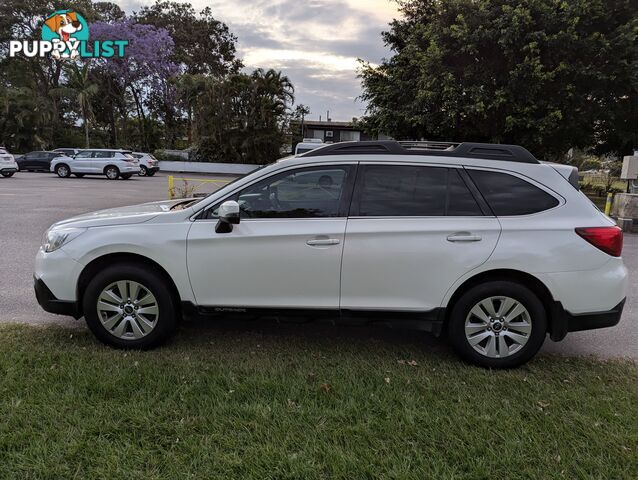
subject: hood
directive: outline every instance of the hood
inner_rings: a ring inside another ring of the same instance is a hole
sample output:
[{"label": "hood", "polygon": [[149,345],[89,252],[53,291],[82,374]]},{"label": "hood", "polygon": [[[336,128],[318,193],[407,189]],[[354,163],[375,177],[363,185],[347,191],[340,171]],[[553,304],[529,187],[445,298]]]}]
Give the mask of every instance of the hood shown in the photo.
[{"label": "hood", "polygon": [[170,208],[177,204],[191,201],[194,199],[179,199],[177,200],[161,201],[109,209],[88,213],[77,216],[56,223],[50,228],[71,227],[81,227],[86,228],[91,227],[143,223],[152,219],[159,215],[170,212]]}]

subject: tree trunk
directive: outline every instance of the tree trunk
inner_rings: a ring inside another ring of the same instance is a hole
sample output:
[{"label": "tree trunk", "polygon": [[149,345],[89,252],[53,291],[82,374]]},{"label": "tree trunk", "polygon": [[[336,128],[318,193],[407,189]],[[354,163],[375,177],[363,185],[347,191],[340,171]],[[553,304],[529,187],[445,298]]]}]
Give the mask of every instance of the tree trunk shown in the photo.
[{"label": "tree trunk", "polygon": [[86,108],[83,108],[83,115],[85,134],[85,143],[86,147],[84,148],[88,149],[90,148],[89,135],[89,127]]},{"label": "tree trunk", "polygon": [[131,88],[135,102],[139,123],[140,121],[140,130],[142,145],[144,151],[148,151],[148,144],[146,136],[145,125],[146,121],[145,120],[145,116],[137,91],[133,88]]}]

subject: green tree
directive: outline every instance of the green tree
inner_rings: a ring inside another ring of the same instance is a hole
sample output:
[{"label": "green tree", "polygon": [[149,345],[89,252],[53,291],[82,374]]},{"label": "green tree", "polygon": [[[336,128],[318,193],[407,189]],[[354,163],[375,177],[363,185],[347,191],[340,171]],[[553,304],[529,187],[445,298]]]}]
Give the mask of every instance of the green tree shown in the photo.
[{"label": "green tree", "polygon": [[262,164],[272,162],[281,156],[281,150],[286,140],[285,125],[290,106],[294,100],[294,88],[287,77],[273,70],[264,71],[260,69],[250,74],[234,74],[222,79],[207,78],[205,86],[197,98],[195,112],[195,130],[196,158],[206,161],[212,161]]},{"label": "green tree", "polygon": [[212,11],[208,6],[198,13],[190,3],[161,0],[156,0],[155,4],[143,7],[137,15],[137,20],[141,23],[150,24],[168,30],[175,43],[175,47],[172,56],[172,61],[183,66],[183,72],[191,74],[204,74],[220,77],[228,73],[237,73],[243,64],[236,57],[236,38],[229,30],[226,24],[214,18]]},{"label": "green tree", "polygon": [[599,153],[609,152],[622,154],[638,141],[638,31],[638,0],[399,0],[402,18],[393,21],[382,37],[395,54],[377,66],[363,63],[360,73],[364,90],[362,98],[369,103],[364,125],[373,132],[389,134],[399,139],[466,140],[522,144],[540,156],[562,160],[570,147],[585,148],[596,147]]},{"label": "green tree", "polygon": [[93,117],[92,98],[96,96],[99,90],[98,84],[94,83],[90,76],[89,65],[87,62],[80,68],[76,63],[72,63],[64,69],[67,76],[67,80],[65,85],[56,89],[53,93],[68,96],[74,100],[80,110],[85,136],[85,148],[90,148],[89,127],[89,122]]}]

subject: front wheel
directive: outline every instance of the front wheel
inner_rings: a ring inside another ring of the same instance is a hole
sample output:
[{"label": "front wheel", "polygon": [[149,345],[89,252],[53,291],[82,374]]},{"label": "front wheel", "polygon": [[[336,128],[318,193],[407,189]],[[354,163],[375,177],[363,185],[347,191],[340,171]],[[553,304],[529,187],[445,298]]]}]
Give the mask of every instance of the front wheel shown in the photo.
[{"label": "front wheel", "polygon": [[83,299],[83,311],[88,326],[98,339],[107,344],[118,348],[133,349],[143,349],[155,347],[164,342],[174,331],[177,325],[176,302],[163,277],[158,272],[141,265],[116,264],[104,269],[93,278],[87,287]]},{"label": "front wheel", "polygon": [[547,319],[543,304],[533,292],[520,284],[508,281],[491,281],[476,286],[464,293],[453,306],[449,320],[448,334],[455,351],[465,360],[473,364],[490,368],[511,368],[524,364],[536,354],[544,342],[547,329]]},{"label": "front wheel", "polygon": [[66,178],[70,177],[71,173],[71,171],[67,164],[60,164],[56,166],[55,171],[59,178]]},{"label": "front wheel", "polygon": [[15,172],[1,172],[1,175],[6,178],[12,177],[13,176]]},{"label": "front wheel", "polygon": [[104,172],[108,180],[115,180],[119,177],[120,173],[118,168],[114,166],[110,166],[106,168]]},{"label": "front wheel", "polygon": [[146,166],[142,165],[140,166],[140,170],[138,174],[138,175],[143,177],[148,175],[148,170]]}]

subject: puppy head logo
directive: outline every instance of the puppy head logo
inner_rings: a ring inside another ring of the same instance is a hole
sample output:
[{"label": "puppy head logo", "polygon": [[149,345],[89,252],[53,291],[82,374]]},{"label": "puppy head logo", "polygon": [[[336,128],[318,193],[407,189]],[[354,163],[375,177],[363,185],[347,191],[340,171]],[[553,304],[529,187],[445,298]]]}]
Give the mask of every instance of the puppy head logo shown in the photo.
[{"label": "puppy head logo", "polygon": [[52,54],[54,57],[75,58],[78,54],[78,46],[80,41],[87,41],[89,37],[88,26],[87,22],[81,15],[74,11],[68,10],[59,10],[50,15],[45,21],[42,30],[42,39],[47,41],[56,42],[63,42],[67,45],[64,51],[54,50]]}]

